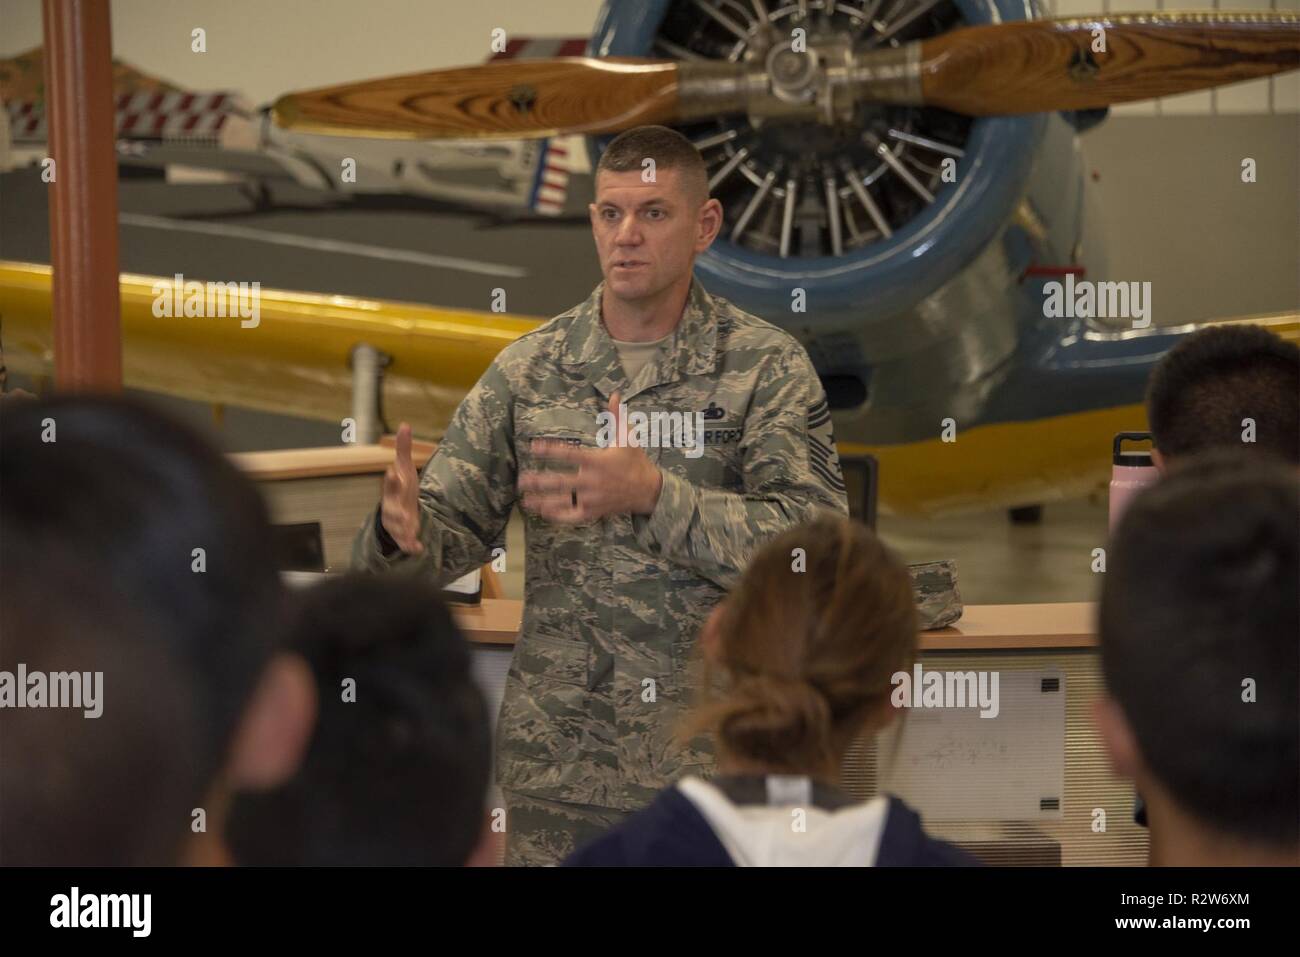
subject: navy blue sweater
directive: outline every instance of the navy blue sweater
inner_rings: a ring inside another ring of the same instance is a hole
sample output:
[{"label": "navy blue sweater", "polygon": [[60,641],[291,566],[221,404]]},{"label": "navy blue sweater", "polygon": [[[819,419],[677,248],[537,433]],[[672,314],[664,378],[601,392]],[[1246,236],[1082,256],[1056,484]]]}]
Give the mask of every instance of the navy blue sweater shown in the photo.
[{"label": "navy blue sweater", "polygon": [[[735,864],[708,822],[691,801],[674,786],[661,791],[652,803],[600,837],[578,849],[563,862],[563,866],[672,866],[729,867]],[[891,797],[878,851],[875,866],[972,866],[981,863],[957,847],[929,837],[922,828],[919,816],[900,800]]]}]

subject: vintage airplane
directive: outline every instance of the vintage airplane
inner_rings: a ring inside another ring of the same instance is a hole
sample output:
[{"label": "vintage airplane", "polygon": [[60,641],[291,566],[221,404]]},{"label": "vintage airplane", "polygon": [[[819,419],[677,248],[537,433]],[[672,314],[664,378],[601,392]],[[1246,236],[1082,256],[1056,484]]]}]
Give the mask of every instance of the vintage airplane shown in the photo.
[{"label": "vintage airplane", "polygon": [[[322,193],[327,202],[374,195],[425,198],[486,210],[508,219],[583,213],[590,190],[580,190],[570,203],[570,178],[588,168],[577,137],[480,141],[357,139],[287,130],[271,122],[269,108],[255,109],[234,91],[186,91],[116,60],[114,64],[115,134],[119,169],[164,174],[170,182],[214,182],[220,177],[235,181],[259,212],[275,208],[277,187],[288,185]],[[0,171],[41,162],[48,153],[43,97],[44,53],[38,48],[0,61],[0,92],[8,122],[0,121],[0,147],[7,132],[10,144],[0,150]],[[556,42],[524,37],[512,39],[492,60],[530,59],[560,53],[581,53],[586,39],[566,39]],[[349,176],[340,175],[343,161],[353,164]]]},{"label": "vintage airplane", "polygon": [[[274,105],[275,120],[290,131],[404,139],[513,139],[584,134],[593,158],[620,129],[647,123],[672,124],[695,142],[709,166],[711,191],[726,209],[724,233],[695,265],[704,286],[799,336],[828,388],[841,454],[872,452],[880,463],[880,502],[887,510],[932,512],[970,506],[1023,506],[1087,492],[1104,480],[1113,433],[1143,428],[1142,391],[1152,363],[1192,327],[1144,327],[1111,286],[1095,209],[1081,165],[1076,134],[1116,103],[1203,89],[1300,67],[1300,17],[1284,13],[1124,14],[1043,20],[1026,0],[805,0],[777,5],[760,0],[607,0],[584,57],[486,65],[390,78],[286,96]],[[349,413],[349,355],[362,342],[390,356],[383,397],[391,423],[403,418],[433,436],[494,354],[537,321],[520,317],[262,290],[260,336],[232,334],[230,325],[161,322],[153,316],[154,278],[122,276],[123,330],[127,383],[180,395],[337,420]],[[0,268],[0,303],[12,367],[44,358],[48,348],[48,268],[11,264]],[[1101,295],[1058,313],[1048,302],[1085,285]],[[1300,339],[1300,314],[1250,318]],[[795,289],[803,290],[806,312],[791,310]]]}]

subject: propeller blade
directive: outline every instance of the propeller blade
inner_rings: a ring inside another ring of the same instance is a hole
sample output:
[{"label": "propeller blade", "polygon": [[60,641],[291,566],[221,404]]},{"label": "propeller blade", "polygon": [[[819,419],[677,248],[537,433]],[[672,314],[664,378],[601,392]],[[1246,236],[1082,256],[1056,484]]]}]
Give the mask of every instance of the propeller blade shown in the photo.
[{"label": "propeller blade", "polygon": [[1285,13],[1173,13],[1153,12],[1023,21],[958,29],[920,43],[920,90],[922,102],[970,116],[1097,108],[1116,103],[1172,95],[1252,79],[1300,67],[1300,15]]},{"label": "propeller blade", "polygon": [[[874,101],[935,106],[974,116],[1097,108],[1116,103],[1171,95],[1252,79],[1300,67],[1300,15],[1288,13],[1172,13],[1154,12],[1011,22],[958,29],[927,40],[864,53],[848,73],[852,95]],[[513,139],[614,132],[642,124],[670,124],[739,111],[776,120],[821,117],[819,102],[801,110],[770,89],[763,68],[725,61],[683,62],[645,58],[574,58],[495,62],[477,66],[419,73],[284,95],[272,106],[278,125],[303,132],[419,139]]]},{"label": "propeller blade", "polygon": [[640,125],[670,123],[677,117],[679,77],[676,62],[646,58],[575,58],[498,62],[478,66],[411,74],[284,95],[274,103],[273,114],[279,126],[304,132],[397,138],[522,139],[575,133],[598,134]]}]

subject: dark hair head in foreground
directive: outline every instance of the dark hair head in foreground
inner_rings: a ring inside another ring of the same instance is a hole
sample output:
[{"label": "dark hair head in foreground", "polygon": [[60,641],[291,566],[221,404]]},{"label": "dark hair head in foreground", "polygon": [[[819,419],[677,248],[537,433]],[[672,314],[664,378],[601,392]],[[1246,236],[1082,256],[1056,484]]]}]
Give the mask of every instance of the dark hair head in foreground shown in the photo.
[{"label": "dark hair head in foreground", "polygon": [[[1222,450],[1190,458],[1135,500],[1123,517],[1111,549],[1100,607],[1100,640],[1106,683],[1136,742],[1139,762],[1177,806],[1206,830],[1252,846],[1296,850],[1300,809],[1300,481],[1293,469],[1280,462]],[[1152,811],[1153,843],[1159,822]]]},{"label": "dark hair head in foreground", "polygon": [[482,837],[490,769],[490,733],[487,706],[471,672],[470,651],[435,587],[429,583],[398,576],[354,575],[327,581],[302,593],[291,644],[311,665],[319,687],[319,721],[305,761],[296,776],[277,791],[238,795],[227,834],[237,862],[252,865],[464,865]]},{"label": "dark hair head in foreground", "polygon": [[[910,666],[915,655],[918,622],[911,580],[905,566],[861,523],[838,514],[824,513],[777,536],[755,553],[736,588],[718,608],[702,636],[707,664],[722,669],[726,690],[704,701],[688,728],[716,733],[720,760],[754,769],[835,779],[844,751],[869,723],[887,724],[893,674]],[[712,686],[713,676],[706,675],[704,688]]]},{"label": "dark hair head in foreground", "polygon": [[[1218,447],[1259,450],[1300,466],[1300,348],[1257,325],[1236,323],[1203,328],[1182,340],[1163,357],[1152,372],[1147,394],[1147,411],[1155,448],[1167,460]],[[1243,441],[1250,419],[1254,424],[1254,442]]]},{"label": "dark hair head in foreground", "polygon": [[0,671],[102,672],[102,713],[90,719],[80,710],[50,708],[0,709],[0,863],[8,865],[120,865],[176,863],[206,800],[226,764],[241,717],[275,649],[281,595],[265,509],[253,485],[194,431],[137,400],[65,396],[45,401],[0,400],[0,638]]}]

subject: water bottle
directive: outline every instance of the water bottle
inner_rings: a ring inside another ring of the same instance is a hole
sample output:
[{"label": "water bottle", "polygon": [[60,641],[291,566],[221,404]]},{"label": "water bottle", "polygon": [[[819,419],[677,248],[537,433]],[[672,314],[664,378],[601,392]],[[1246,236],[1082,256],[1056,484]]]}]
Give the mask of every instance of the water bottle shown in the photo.
[{"label": "water bottle", "polygon": [[1113,456],[1112,475],[1109,487],[1109,532],[1113,534],[1124,511],[1134,496],[1144,488],[1156,482],[1158,478],[1158,471],[1154,465],[1149,450],[1136,450],[1122,451],[1124,441],[1134,442],[1151,441],[1150,432],[1121,432],[1116,435],[1113,444]]}]

